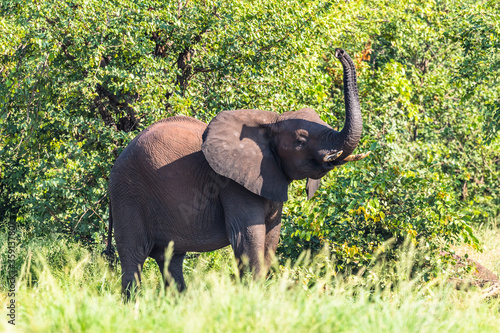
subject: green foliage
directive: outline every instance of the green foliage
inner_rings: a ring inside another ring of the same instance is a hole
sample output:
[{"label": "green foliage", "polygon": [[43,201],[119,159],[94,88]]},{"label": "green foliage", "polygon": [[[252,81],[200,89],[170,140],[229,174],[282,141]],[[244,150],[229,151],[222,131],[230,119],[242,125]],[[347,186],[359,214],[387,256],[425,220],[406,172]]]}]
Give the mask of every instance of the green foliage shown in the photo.
[{"label": "green foliage", "polygon": [[[330,173],[316,197],[310,202],[301,201],[303,184],[294,190],[295,196],[286,206],[281,252],[285,257],[296,256],[305,248],[319,249],[329,243],[337,257],[340,270],[347,268],[355,270],[370,263],[376,253],[390,259],[397,259],[396,250],[407,239],[435,254],[457,241],[479,246],[471,227],[499,214],[499,210],[500,141],[495,131],[496,123],[490,119],[497,117],[492,107],[498,100],[498,55],[490,53],[498,38],[498,4],[492,2],[470,5],[463,0],[460,4],[444,1],[418,1],[411,3],[391,4],[391,11],[384,12],[379,8],[380,17],[372,19],[375,24],[360,56],[364,61],[358,66],[361,102],[364,115],[364,137],[358,149],[374,151],[366,160],[345,166]],[[483,28],[491,32],[484,37],[470,27],[470,22],[481,22]],[[464,6],[470,6],[464,19],[462,10]],[[481,73],[483,80],[470,74]]]},{"label": "green foliage", "polygon": [[0,8],[0,162],[0,221],[15,219],[21,233],[30,238],[66,235],[69,239],[102,244],[107,218],[107,177],[117,155],[138,132],[159,119],[180,113],[208,121],[222,109],[255,108],[283,112],[311,106],[334,128],[343,125],[342,68],[332,53],[336,46],[346,49],[356,61],[365,133],[358,151],[374,151],[366,160],[346,165],[330,173],[314,200],[306,203],[301,182],[292,185],[292,198],[285,207],[282,243],[279,251],[285,258],[297,256],[305,248],[316,250],[329,243],[337,257],[338,269],[355,269],[369,263],[376,253],[384,250],[388,258],[397,258],[396,251],[384,247],[391,238],[399,246],[406,237],[428,249],[436,249],[459,239],[478,246],[471,227],[500,214],[500,141],[498,136],[500,84],[499,31],[499,6],[496,1],[448,0],[388,1],[287,1],[286,6],[276,1],[117,1],[105,2],[94,0],[85,2],[33,1],[4,1]]},{"label": "green foliage", "polygon": [[480,108],[484,116],[485,129],[487,130],[487,139],[491,142],[500,131],[500,80],[500,56],[498,52],[500,45],[500,4],[496,1],[478,2],[472,6],[462,6],[461,10],[464,18],[450,30],[447,34],[453,41],[458,42],[464,51],[464,57],[459,60],[459,72],[455,74],[455,79],[458,86],[463,87],[465,92],[462,97],[463,102],[476,101],[475,106]]}]

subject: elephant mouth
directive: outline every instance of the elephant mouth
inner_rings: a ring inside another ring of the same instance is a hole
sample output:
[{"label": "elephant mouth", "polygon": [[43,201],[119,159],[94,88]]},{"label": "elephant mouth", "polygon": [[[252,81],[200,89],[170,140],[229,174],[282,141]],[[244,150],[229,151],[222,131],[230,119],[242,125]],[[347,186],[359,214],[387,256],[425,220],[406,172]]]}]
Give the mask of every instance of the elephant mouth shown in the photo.
[{"label": "elephant mouth", "polygon": [[329,163],[333,162],[339,158],[343,153],[343,150],[339,150],[341,151],[331,153],[326,155],[323,159],[324,164],[325,163]]},{"label": "elephant mouth", "polygon": [[322,177],[328,173],[331,170],[337,166],[343,165],[348,162],[352,162],[361,160],[365,158],[371,154],[371,150],[365,153],[353,155],[350,155],[344,158],[340,159],[338,158],[342,155],[343,151],[341,151],[330,153],[326,155],[323,159],[322,167],[322,171],[313,177],[309,178],[317,179]]},{"label": "elephant mouth", "polygon": [[367,157],[371,154],[371,151],[364,153],[353,155],[349,155],[346,157],[339,160],[339,157],[344,153],[341,149],[340,151],[331,153],[326,155],[323,159],[324,164],[329,165],[339,165],[344,164],[348,162],[352,162],[361,160]]}]

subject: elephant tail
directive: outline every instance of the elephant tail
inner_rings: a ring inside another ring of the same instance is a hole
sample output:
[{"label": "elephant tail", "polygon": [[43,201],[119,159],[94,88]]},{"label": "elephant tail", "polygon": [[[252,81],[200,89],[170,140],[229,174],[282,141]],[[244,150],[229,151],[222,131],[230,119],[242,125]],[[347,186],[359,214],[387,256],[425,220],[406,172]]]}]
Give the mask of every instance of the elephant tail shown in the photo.
[{"label": "elephant tail", "polygon": [[115,255],[115,251],[112,245],[112,240],[113,222],[111,204],[111,200],[110,198],[109,205],[109,220],[108,229],[107,244],[107,248],[100,254],[106,257],[110,264],[110,267],[113,267],[116,260]]}]

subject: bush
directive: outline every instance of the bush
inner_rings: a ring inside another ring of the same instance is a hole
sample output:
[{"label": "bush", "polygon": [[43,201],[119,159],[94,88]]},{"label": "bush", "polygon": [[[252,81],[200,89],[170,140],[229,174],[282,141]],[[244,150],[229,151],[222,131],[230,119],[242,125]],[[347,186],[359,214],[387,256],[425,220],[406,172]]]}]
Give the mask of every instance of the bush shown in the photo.
[{"label": "bush", "polygon": [[348,50],[356,63],[365,126],[360,151],[372,150],[374,154],[365,161],[343,167],[330,173],[314,202],[303,202],[303,183],[293,184],[291,200],[285,206],[282,255],[295,258],[303,248],[319,249],[324,242],[332,245],[342,269],[364,265],[393,238],[398,246],[406,237],[433,250],[456,239],[477,245],[471,227],[499,215],[500,141],[498,137],[500,61],[495,51],[500,40],[499,5],[494,1],[419,1],[392,3],[357,2],[289,1],[286,7],[274,0],[256,3],[243,1],[217,2],[164,2],[123,0],[110,2],[63,3],[59,1],[29,2],[5,2],[1,5],[0,132],[0,203],[3,223],[14,217],[21,231],[31,238],[63,233],[66,238],[89,244],[103,242],[108,215],[106,190],[109,171],[119,153],[138,132],[156,120],[180,113],[207,121],[223,109],[257,108],[281,112],[307,107],[315,108],[324,120],[338,128],[343,122],[342,70],[332,53],[336,46]]},{"label": "bush", "polygon": [[[500,145],[497,127],[483,120],[498,117],[499,90],[494,77],[500,71],[498,56],[487,52],[500,41],[498,4],[492,2],[468,7],[467,15],[461,17],[465,2],[455,5],[445,1],[436,3],[421,1],[417,4],[401,7],[393,6],[393,11],[385,16],[383,22],[375,27],[360,56],[365,62],[359,64],[361,101],[365,119],[365,135],[358,149],[374,151],[372,155],[364,161],[335,170],[325,179],[322,189],[312,202],[299,201],[303,186],[295,189],[295,198],[286,205],[282,252],[285,257],[296,256],[305,248],[319,249],[325,244],[329,244],[338,258],[338,269],[352,269],[369,264],[375,253],[382,252],[387,259],[395,259],[396,250],[407,238],[435,254],[457,241],[479,246],[471,228],[499,215],[499,198],[498,185],[500,166],[498,156]],[[487,38],[473,30],[472,25],[481,27]],[[478,77],[477,73],[483,73],[484,79]],[[389,240],[393,247],[386,247]],[[487,60],[492,66],[484,65]]]}]

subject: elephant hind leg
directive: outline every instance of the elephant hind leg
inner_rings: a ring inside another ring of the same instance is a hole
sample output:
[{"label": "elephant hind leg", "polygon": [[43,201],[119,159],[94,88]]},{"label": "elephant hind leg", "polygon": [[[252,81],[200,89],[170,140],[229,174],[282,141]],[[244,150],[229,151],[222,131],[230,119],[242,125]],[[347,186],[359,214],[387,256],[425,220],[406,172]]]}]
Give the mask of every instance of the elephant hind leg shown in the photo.
[{"label": "elephant hind leg", "polygon": [[165,258],[165,249],[161,248],[155,248],[150,255],[154,259],[155,259],[158,265],[165,284],[165,288],[167,288],[174,282],[179,292],[182,292],[186,287],[183,275],[183,261],[186,253],[174,253],[171,258],[168,267],[168,274],[165,274],[164,268],[166,259]]},{"label": "elephant hind leg", "polygon": [[167,288],[171,281],[175,282],[176,285],[179,292],[184,291],[186,287],[183,275],[183,261],[186,253],[180,253],[178,254],[174,254],[171,259],[169,265],[168,270],[171,278],[165,279],[165,284]]},{"label": "elephant hind leg", "polygon": [[124,255],[120,257],[122,270],[122,292],[126,299],[129,300],[133,294],[138,290],[136,289],[140,286],[141,278],[141,272],[145,261],[148,255],[129,254],[131,255]]}]

